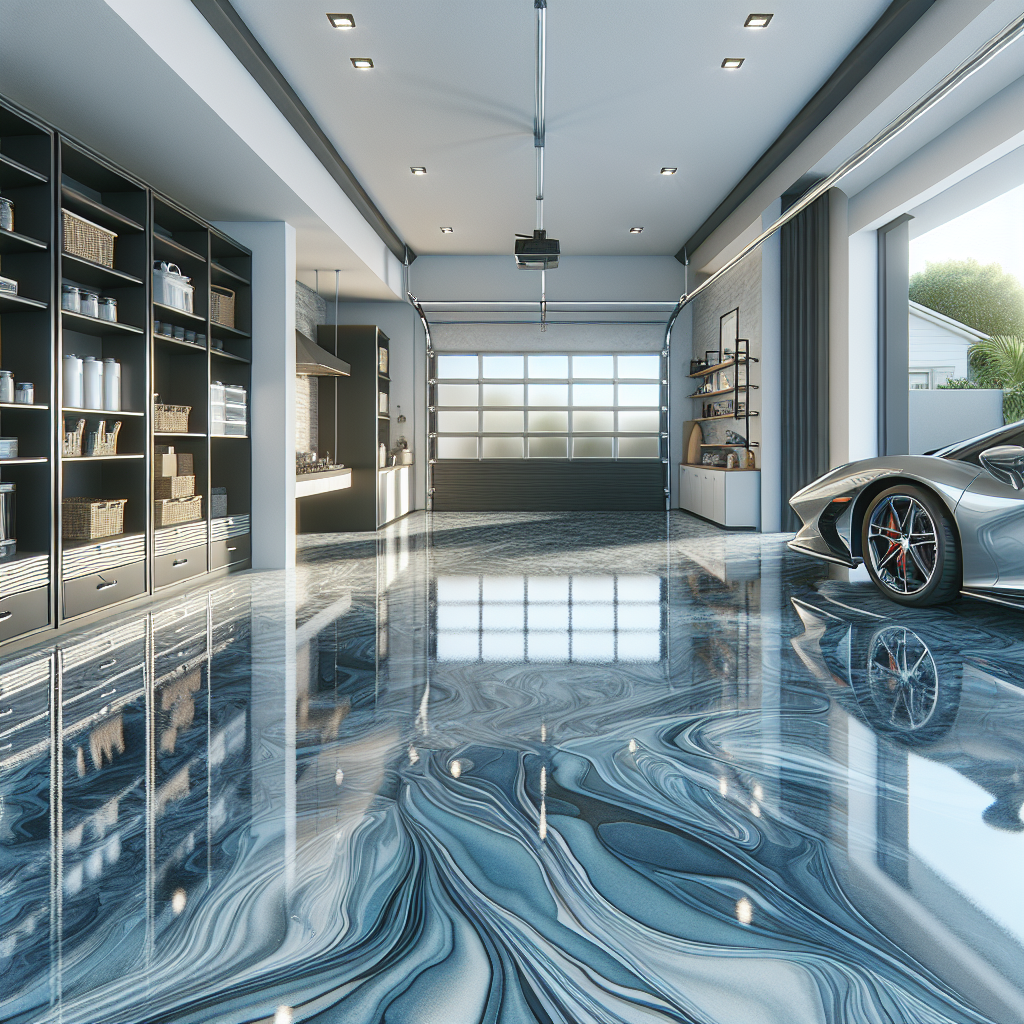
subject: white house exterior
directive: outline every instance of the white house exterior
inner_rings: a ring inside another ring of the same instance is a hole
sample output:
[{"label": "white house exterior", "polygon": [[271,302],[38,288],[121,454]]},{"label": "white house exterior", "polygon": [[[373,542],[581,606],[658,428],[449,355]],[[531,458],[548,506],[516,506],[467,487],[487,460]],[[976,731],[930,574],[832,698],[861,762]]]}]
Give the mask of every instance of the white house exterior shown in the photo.
[{"label": "white house exterior", "polygon": [[968,353],[970,346],[989,337],[985,334],[916,302],[909,300],[909,385],[911,390],[934,389],[951,377],[962,378],[969,375]]}]

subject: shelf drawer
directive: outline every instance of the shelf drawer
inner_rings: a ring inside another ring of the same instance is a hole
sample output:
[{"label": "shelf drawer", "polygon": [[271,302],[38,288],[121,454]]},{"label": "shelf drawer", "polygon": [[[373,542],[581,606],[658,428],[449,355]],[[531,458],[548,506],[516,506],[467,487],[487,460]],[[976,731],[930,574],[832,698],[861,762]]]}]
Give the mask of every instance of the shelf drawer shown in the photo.
[{"label": "shelf drawer", "polygon": [[48,625],[50,619],[49,606],[49,587],[45,586],[0,599],[0,641],[4,641]]},{"label": "shelf drawer", "polygon": [[179,551],[156,556],[154,582],[156,587],[163,587],[207,572],[207,544],[201,544]]},{"label": "shelf drawer", "polygon": [[[10,734],[39,720],[48,721],[51,689],[50,657],[48,656],[27,667],[28,671],[14,672],[0,677],[0,737],[10,738]],[[43,731],[48,732],[48,724]]]},{"label": "shelf drawer", "polygon": [[211,552],[212,569],[216,569],[236,563],[249,560],[251,552],[249,534],[243,535],[213,542]]},{"label": "shelf drawer", "polygon": [[63,604],[65,617],[72,617],[96,610],[126,599],[144,594],[146,590],[145,560],[65,581],[63,585]]}]

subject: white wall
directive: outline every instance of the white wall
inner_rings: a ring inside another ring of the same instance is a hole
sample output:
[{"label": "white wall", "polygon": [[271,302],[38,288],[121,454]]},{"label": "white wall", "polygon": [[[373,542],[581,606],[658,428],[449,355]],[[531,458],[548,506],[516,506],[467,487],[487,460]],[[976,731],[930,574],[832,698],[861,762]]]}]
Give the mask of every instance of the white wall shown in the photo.
[{"label": "white wall", "polygon": [[1003,426],[1003,391],[991,389],[938,390],[910,390],[909,423],[909,450],[911,454],[922,454]]},{"label": "white wall", "polygon": [[911,310],[909,317],[910,351],[910,368],[953,367],[951,376],[959,378],[968,377],[968,351],[972,341],[935,322],[917,315]]}]

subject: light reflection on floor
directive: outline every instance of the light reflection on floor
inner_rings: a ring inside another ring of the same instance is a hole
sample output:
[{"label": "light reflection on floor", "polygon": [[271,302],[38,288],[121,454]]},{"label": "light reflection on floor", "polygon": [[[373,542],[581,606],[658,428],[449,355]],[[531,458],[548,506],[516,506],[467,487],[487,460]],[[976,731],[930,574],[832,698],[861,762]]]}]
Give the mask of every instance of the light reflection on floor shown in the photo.
[{"label": "light reflection on floor", "polygon": [[308,537],[296,572],[245,574],[0,662],[0,1021],[477,1021],[1024,1022],[1024,646],[1019,615],[972,604],[908,612],[786,550],[780,539],[722,532],[684,516],[600,514],[414,515],[373,536]]}]

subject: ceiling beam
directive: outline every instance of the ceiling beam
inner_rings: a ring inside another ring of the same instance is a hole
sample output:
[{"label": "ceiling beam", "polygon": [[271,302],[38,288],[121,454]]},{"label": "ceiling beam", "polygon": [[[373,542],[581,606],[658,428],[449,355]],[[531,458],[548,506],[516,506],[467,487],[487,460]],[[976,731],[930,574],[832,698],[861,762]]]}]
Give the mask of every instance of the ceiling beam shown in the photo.
[{"label": "ceiling beam", "polygon": [[191,0],[194,5],[280,111],[392,253],[402,262],[415,260],[416,254],[409,248],[383,215],[285,78],[228,0]]},{"label": "ceiling beam", "polygon": [[933,4],[935,0],[892,0],[888,8],[823,85],[750,169],[722,202],[685,243],[676,255],[678,261],[685,264],[687,254],[692,254],[810,135],[839,105]]}]

